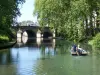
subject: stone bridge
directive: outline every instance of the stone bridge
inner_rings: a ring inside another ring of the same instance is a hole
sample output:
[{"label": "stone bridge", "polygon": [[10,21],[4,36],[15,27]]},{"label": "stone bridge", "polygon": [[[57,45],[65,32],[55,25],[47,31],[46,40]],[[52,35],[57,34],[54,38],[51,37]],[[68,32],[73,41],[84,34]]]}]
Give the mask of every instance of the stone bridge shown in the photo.
[{"label": "stone bridge", "polygon": [[16,30],[17,39],[18,37],[27,36],[29,37],[27,38],[48,38],[51,37],[49,38],[55,37],[55,31],[51,31],[50,27],[45,27],[43,28],[39,26],[12,26],[12,28]]}]

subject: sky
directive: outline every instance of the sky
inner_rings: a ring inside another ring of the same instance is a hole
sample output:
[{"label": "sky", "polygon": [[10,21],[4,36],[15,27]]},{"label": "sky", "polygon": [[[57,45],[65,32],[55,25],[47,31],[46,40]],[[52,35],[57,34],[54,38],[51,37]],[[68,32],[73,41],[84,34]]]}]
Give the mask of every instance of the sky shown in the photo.
[{"label": "sky", "polygon": [[35,0],[26,0],[26,2],[20,7],[20,11],[22,15],[21,16],[17,18],[18,22],[20,22],[30,20],[34,22],[37,22],[37,20],[36,16],[33,16],[34,4]]}]

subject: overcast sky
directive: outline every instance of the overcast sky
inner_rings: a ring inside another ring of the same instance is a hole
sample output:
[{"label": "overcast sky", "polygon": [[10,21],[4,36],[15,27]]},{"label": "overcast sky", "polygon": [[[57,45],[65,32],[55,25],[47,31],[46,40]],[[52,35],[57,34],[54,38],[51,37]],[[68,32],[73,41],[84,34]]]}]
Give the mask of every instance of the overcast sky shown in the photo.
[{"label": "overcast sky", "polygon": [[36,22],[37,20],[37,18],[35,17],[33,17],[34,4],[34,1],[36,0],[26,0],[26,1],[22,6],[20,10],[22,15],[20,16],[22,17],[18,17],[18,22],[30,20]]}]

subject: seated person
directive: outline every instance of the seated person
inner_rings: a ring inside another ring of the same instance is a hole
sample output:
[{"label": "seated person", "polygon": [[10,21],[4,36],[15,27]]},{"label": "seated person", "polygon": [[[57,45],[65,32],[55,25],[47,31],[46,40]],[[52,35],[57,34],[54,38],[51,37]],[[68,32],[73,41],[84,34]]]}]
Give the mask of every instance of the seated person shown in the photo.
[{"label": "seated person", "polygon": [[72,47],[72,49],[74,52],[78,51],[78,47],[74,44]]}]

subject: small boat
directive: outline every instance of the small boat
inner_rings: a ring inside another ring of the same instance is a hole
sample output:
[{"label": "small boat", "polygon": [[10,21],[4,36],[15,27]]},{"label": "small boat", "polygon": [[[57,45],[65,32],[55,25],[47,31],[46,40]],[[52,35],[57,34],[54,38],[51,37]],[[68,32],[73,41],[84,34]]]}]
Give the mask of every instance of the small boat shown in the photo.
[{"label": "small boat", "polygon": [[88,52],[85,50],[81,48],[78,48],[78,51],[76,52],[72,50],[71,49],[71,54],[74,55],[88,55]]}]

